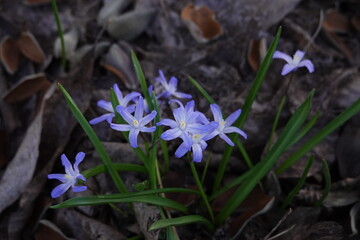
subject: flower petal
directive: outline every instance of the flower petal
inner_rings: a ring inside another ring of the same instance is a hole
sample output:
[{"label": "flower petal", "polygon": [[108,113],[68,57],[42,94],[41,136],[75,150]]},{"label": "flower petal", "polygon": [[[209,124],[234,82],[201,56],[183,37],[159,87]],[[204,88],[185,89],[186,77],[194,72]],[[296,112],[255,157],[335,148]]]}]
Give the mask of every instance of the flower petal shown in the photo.
[{"label": "flower petal", "polygon": [[87,186],[72,186],[72,191],[75,192],[81,192],[87,190]]},{"label": "flower petal", "polygon": [[130,131],[131,127],[131,125],[125,124],[110,124],[110,127],[115,130],[118,131]]},{"label": "flower petal", "polygon": [[111,102],[110,102],[103,100],[99,100],[97,103],[97,104],[99,107],[104,109],[110,112],[114,112]]},{"label": "flower petal", "polygon": [[135,113],[134,116],[136,120],[137,118],[138,122],[143,116],[144,108],[144,99],[140,96],[135,109]]},{"label": "flower petal", "polygon": [[186,119],[186,113],[184,108],[180,107],[175,109],[174,108],[173,113],[174,117],[176,121],[176,122],[181,123],[179,122],[184,121],[185,123]]},{"label": "flower petal", "polygon": [[48,179],[56,179],[64,183],[68,181],[68,180],[65,176],[65,174],[48,174]]},{"label": "flower petal", "polygon": [[200,144],[193,144],[192,147],[193,157],[193,161],[196,162],[201,162],[202,158],[202,150]]},{"label": "flower petal", "polygon": [[192,95],[181,92],[174,92],[173,95],[178,98],[183,99],[191,99],[192,97]]},{"label": "flower petal", "polygon": [[161,137],[162,139],[167,141],[170,140],[174,139],[178,137],[182,134],[182,131],[180,129],[176,128],[172,129],[170,129],[166,131],[163,133],[162,133]]},{"label": "flower petal", "polygon": [[213,138],[219,134],[219,131],[217,130],[212,131],[210,134],[208,134],[203,137],[203,140],[207,141]]},{"label": "flower petal", "polygon": [[163,70],[159,70],[159,74],[160,76],[154,79],[157,79],[155,80],[159,82],[166,88],[165,86],[167,86],[166,78],[165,77],[162,71]]},{"label": "flower petal", "polygon": [[112,120],[115,115],[116,114],[110,113],[106,113],[108,114],[104,114],[89,121],[90,124],[93,125],[94,125],[106,120],[107,122],[111,123]]},{"label": "flower petal", "polygon": [[234,132],[239,134],[243,136],[246,140],[247,138],[247,134],[243,131],[236,127],[227,127],[225,128],[224,128],[223,132],[226,133],[230,133]]},{"label": "flower petal", "polygon": [[77,173],[79,173],[78,165],[83,161],[85,157],[85,153],[84,152],[80,152],[76,155],[75,159],[74,168],[75,173],[79,174]]},{"label": "flower petal", "polygon": [[135,119],[134,116],[131,115],[126,109],[126,108],[120,105],[116,107],[116,111],[120,114],[127,123],[132,124]]},{"label": "flower petal", "polygon": [[175,156],[178,158],[180,158],[184,156],[190,149],[190,147],[186,145],[187,144],[183,142],[177,149],[175,153]]},{"label": "flower petal", "polygon": [[150,127],[143,127],[139,130],[142,132],[154,132],[156,129],[156,127],[154,126]]},{"label": "flower petal", "polygon": [[127,107],[127,104],[131,101],[141,96],[141,94],[137,92],[132,92],[128,94],[123,98],[123,100],[120,104],[125,107]]},{"label": "flower petal", "polygon": [[301,58],[302,60],[305,54],[305,52],[298,50],[297,50],[294,55],[293,58],[293,60],[298,59],[299,63],[301,60]]},{"label": "flower petal", "polygon": [[172,128],[176,128],[177,126],[177,124],[174,120],[170,119],[164,119],[159,122],[155,124],[158,126],[163,125],[168,126]]},{"label": "flower petal", "polygon": [[223,133],[220,133],[219,136],[220,138],[227,142],[230,146],[234,146],[234,144],[230,138]]},{"label": "flower petal", "polygon": [[314,67],[313,63],[309,60],[304,60],[300,62],[298,66],[301,67],[306,67],[310,73],[314,72]]},{"label": "flower petal", "polygon": [[117,84],[115,84],[113,85],[113,89],[115,93],[115,95],[116,95],[119,102],[119,104],[123,105],[121,104],[123,101],[123,95],[119,88]]},{"label": "flower petal", "polygon": [[66,175],[67,174],[71,176],[73,176],[75,174],[72,166],[70,162],[66,156],[67,155],[63,154],[61,156],[62,164],[65,168]]},{"label": "flower petal", "polygon": [[283,75],[283,76],[287,74],[292,71],[296,70],[297,67],[294,67],[289,64],[285,64],[282,70],[281,75]]},{"label": "flower petal", "polygon": [[273,55],[273,58],[283,59],[284,60],[288,63],[292,63],[293,61],[292,57],[291,57],[288,55],[284,53],[279,51],[275,51]]},{"label": "flower petal", "polygon": [[176,77],[174,77],[174,76],[170,78],[169,83],[169,87],[171,87],[175,89],[176,91],[177,87],[178,81]]},{"label": "flower petal", "polygon": [[241,109],[239,109],[228,116],[225,121],[225,126],[228,127],[226,126],[231,126],[239,117],[241,113]]},{"label": "flower petal", "polygon": [[137,138],[139,134],[140,130],[139,132],[139,129],[133,129],[133,127],[130,131],[129,136],[129,140],[130,144],[133,148],[137,148],[138,146],[137,142]]},{"label": "flower petal", "polygon": [[221,122],[219,121],[223,120],[222,111],[221,113],[220,107],[216,104],[211,104],[210,107],[213,114],[214,120],[217,122]]},{"label": "flower petal", "polygon": [[66,192],[70,187],[71,186],[71,182],[66,182],[68,183],[61,184],[56,187],[52,190],[51,195],[52,198],[56,198],[60,196]]},{"label": "flower petal", "polygon": [[82,174],[78,174],[76,178],[76,179],[80,179],[84,181],[86,181],[86,179]]},{"label": "flower petal", "polygon": [[141,119],[140,120],[139,122],[141,126],[143,126],[147,124],[154,119],[157,113],[154,109],[151,113]]}]

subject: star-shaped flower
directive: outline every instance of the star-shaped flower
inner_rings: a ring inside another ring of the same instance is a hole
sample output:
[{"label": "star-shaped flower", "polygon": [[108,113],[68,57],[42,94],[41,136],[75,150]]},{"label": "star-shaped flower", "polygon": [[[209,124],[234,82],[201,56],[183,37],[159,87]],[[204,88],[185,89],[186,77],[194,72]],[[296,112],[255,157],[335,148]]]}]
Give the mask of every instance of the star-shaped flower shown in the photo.
[{"label": "star-shaped flower", "polygon": [[211,133],[204,137],[205,140],[208,140],[218,135],[231,146],[234,146],[234,144],[229,137],[225,134],[234,132],[239,134],[243,136],[246,140],[247,136],[244,131],[243,131],[236,127],[232,126],[231,126],[237,119],[240,115],[241,114],[241,110],[240,109],[234,112],[224,120],[220,109],[218,105],[216,104],[211,104],[210,107],[214,117],[214,121],[218,123],[218,127]]},{"label": "star-shaped flower", "polygon": [[144,117],[143,118],[144,108],[144,101],[141,95],[135,109],[134,117],[124,106],[119,105],[116,109],[117,111],[123,118],[128,124],[110,124],[111,128],[118,131],[129,131],[129,142],[132,147],[137,148],[138,146],[137,142],[137,138],[140,132],[151,132],[155,131],[156,127],[155,126],[151,127],[146,127],[144,126],[154,119],[157,113],[158,112],[154,111]]},{"label": "star-shaped flower", "polygon": [[[208,145],[207,144],[204,139],[207,135],[208,134],[191,134],[191,150],[193,154],[193,161],[196,162],[201,162],[203,154],[202,152],[205,150]],[[190,149],[186,144],[184,141],[178,148],[175,153],[176,158],[180,158],[186,154]]]},{"label": "star-shaped flower", "polygon": [[314,70],[314,66],[313,63],[309,60],[308,59],[302,60],[305,54],[305,52],[298,50],[297,50],[293,57],[290,56],[284,53],[279,51],[275,51],[273,58],[277,58],[285,60],[288,63],[284,65],[284,66],[282,70],[281,75],[285,75],[291,72],[296,70],[300,67],[306,67],[311,74]]},{"label": "star-shaped flower", "polygon": [[84,191],[88,188],[85,186],[77,186],[75,185],[79,179],[86,181],[85,177],[81,174],[80,173],[78,166],[80,162],[82,162],[85,156],[84,152],[80,152],[76,155],[74,167],[72,166],[65,154],[61,155],[62,164],[65,168],[65,173],[67,174],[50,174],[48,175],[48,179],[57,179],[59,180],[63,183],[56,187],[52,190],[51,195],[52,198],[56,198],[60,196],[64,193],[71,187],[74,192],[79,192]]},{"label": "star-shaped flower", "polygon": [[[134,105],[132,105],[128,106],[129,102],[133,101],[140,96],[141,96],[141,94],[137,92],[132,92],[127,95],[124,97],[117,84],[114,84],[113,87],[115,94],[116,95],[120,105],[126,108],[131,114],[135,109]],[[105,120],[110,124],[112,120],[115,115],[111,102],[103,100],[100,100],[96,103],[99,107],[104,109],[109,112],[100,116],[89,121],[89,123],[93,125],[101,122]]]},{"label": "star-shaped flower", "polygon": [[178,80],[174,76],[170,78],[170,80],[168,84],[162,71],[160,69],[159,71],[159,77],[155,78],[156,80],[157,81],[161,83],[165,90],[165,91],[159,94],[158,97],[159,98],[163,97],[163,98],[167,99],[171,97],[169,96],[173,96],[177,98],[183,98],[190,99],[193,97],[189,94],[183,93],[182,92],[178,92],[177,89]]}]

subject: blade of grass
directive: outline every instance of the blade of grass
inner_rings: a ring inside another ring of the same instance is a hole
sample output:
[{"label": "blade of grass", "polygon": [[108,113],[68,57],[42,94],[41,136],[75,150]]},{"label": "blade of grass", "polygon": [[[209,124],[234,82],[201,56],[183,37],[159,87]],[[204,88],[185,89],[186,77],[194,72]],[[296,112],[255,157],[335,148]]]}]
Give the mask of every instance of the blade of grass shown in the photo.
[{"label": "blade of grass", "polygon": [[[277,128],[279,119],[283,108],[286,102],[286,96],[283,96],[277,110],[273,124],[269,139],[267,145],[268,149],[270,149],[272,145],[273,140],[275,132]],[[265,150],[266,153],[269,150]]]},{"label": "blade of grass", "polygon": [[293,199],[302,187],[304,184],[306,180],[308,174],[314,161],[314,155],[311,155],[307,161],[303,172],[297,184],[296,185],[288,195],[281,206],[281,209],[285,209],[292,201]]},{"label": "blade of grass", "polygon": [[253,167],[253,164],[246,150],[240,140],[238,136],[235,140],[235,143],[238,148],[239,148],[240,152],[242,155],[248,167],[251,168]]},{"label": "blade of grass", "polygon": [[329,192],[330,192],[331,188],[331,176],[330,174],[328,165],[325,159],[323,159],[322,162],[322,170],[325,181],[325,186],[322,197],[315,203],[315,206],[320,206],[322,203],[327,197]]},{"label": "blade of grass", "polygon": [[308,97],[300,107],[296,111],[290,119],[286,125],[279,138],[272,148],[262,161],[257,164],[261,165],[260,169],[249,176],[239,189],[238,188],[232,196],[227,202],[224,207],[216,218],[216,223],[219,224],[223,223],[226,218],[242,203],[254,188],[259,182],[270,170],[279,158],[283,152],[287,149],[289,141],[297,134],[298,130],[302,125],[307,117],[311,107],[311,100],[314,93],[314,90],[310,92]]},{"label": "blade of grass", "polygon": [[58,34],[60,38],[61,46],[61,64],[63,68],[64,71],[66,71],[66,54],[64,38],[64,34],[62,29],[61,22],[59,16],[58,8],[57,7],[56,0],[51,0],[52,9],[57,27],[58,31]]},{"label": "blade of grass", "polygon": [[93,196],[73,198],[56,205],[50,207],[54,209],[62,208],[66,208],[78,206],[83,206],[96,205],[114,203],[128,203],[141,202],[159,206],[167,207],[186,213],[188,209],[181,204],[175,201],[165,198],[154,195],[148,195],[144,196],[140,196],[121,198],[107,198],[103,196],[101,198],[98,196]]},{"label": "blade of grass", "polygon": [[327,136],[341,125],[360,111],[360,99],[346,109],[328,124],[314,136],[310,139],[304,144],[295,152],[288,157],[279,167],[275,172],[278,176],[280,174],[295,163],[303,156],[319,143]]},{"label": "blade of grass", "polygon": [[215,104],[215,101],[207,92],[196,80],[189,76],[188,77],[188,78],[190,81],[198,90],[205,98],[210,104]]},{"label": "blade of grass", "polygon": [[[268,51],[261,65],[259,70],[256,75],[255,80],[250,88],[249,93],[246,99],[243,107],[242,112],[239,118],[233,125],[241,129],[244,124],[251,109],[253,103],[262,84],[268,69],[272,61],[272,57],[277,46],[281,33],[281,26],[279,28],[276,35],[270,46]],[[220,187],[223,177],[226,168],[233,149],[231,146],[227,146],[225,150],[217,172],[215,178],[213,189],[213,194]],[[234,141],[237,136],[236,134],[232,134],[230,138]]]},{"label": "blade of grass", "polygon": [[104,147],[97,136],[95,132],[85,118],[80,110],[75,103],[72,98],[63,86],[59,82],[58,85],[65,98],[72,113],[89,138],[97,152],[101,158],[117,188],[119,192],[124,193],[128,192],[119,174],[113,166],[111,161],[109,157],[106,152]]},{"label": "blade of grass", "polygon": [[[112,164],[113,168],[117,171],[128,171],[145,173],[147,172],[145,167],[134,164],[118,163],[114,163],[116,164]],[[90,178],[96,175],[103,173],[107,171],[106,166],[102,164],[86,170],[81,173],[86,179]]]},{"label": "blade of grass", "polygon": [[171,226],[177,226],[189,224],[199,223],[204,225],[209,229],[211,230],[215,228],[214,227],[212,223],[210,221],[203,217],[198,215],[190,215],[186,216],[169,219],[163,219],[156,222],[152,224],[148,230],[149,231],[150,231]]}]

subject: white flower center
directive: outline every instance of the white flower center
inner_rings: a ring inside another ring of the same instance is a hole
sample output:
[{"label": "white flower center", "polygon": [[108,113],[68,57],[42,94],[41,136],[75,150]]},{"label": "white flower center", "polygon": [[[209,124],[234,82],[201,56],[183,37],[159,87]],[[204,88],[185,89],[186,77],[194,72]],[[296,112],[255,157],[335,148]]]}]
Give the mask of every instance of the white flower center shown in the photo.
[{"label": "white flower center", "polygon": [[219,123],[218,129],[221,133],[225,127],[226,121],[222,120],[219,122]]},{"label": "white flower center", "polygon": [[195,134],[192,136],[193,138],[194,143],[198,143],[200,139],[200,134]]},{"label": "white flower center", "polygon": [[135,120],[134,119],[132,123],[134,127],[139,127],[139,123],[136,119]]},{"label": "white flower center", "polygon": [[186,126],[186,123],[184,121],[180,121],[179,126],[181,130],[185,130]]}]

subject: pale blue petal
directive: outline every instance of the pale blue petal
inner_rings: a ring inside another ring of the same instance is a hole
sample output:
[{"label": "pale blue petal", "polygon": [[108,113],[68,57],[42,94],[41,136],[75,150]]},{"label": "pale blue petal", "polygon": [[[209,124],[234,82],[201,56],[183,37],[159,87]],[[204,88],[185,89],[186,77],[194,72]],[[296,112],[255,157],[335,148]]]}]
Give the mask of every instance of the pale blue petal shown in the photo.
[{"label": "pale blue petal", "polygon": [[159,122],[155,124],[158,126],[163,125],[168,126],[172,128],[178,127],[177,126],[177,124],[174,120],[170,119],[164,119]]},{"label": "pale blue petal", "polygon": [[208,145],[204,140],[201,140],[199,143],[202,150],[204,151]]},{"label": "pale blue petal", "polygon": [[119,88],[117,84],[115,84],[113,85],[113,89],[115,93],[115,95],[116,95],[119,102],[121,105],[121,103],[123,99],[123,95]]},{"label": "pale blue petal", "polygon": [[170,104],[174,102],[179,104],[179,106],[184,108],[183,104],[178,100],[176,99],[172,99],[167,102]]},{"label": "pale blue petal", "polygon": [[282,70],[281,75],[283,75],[283,76],[287,74],[292,71],[296,70],[296,67],[294,67],[289,64],[285,64]]},{"label": "pale blue petal", "polygon": [[129,140],[130,144],[133,148],[137,148],[138,146],[137,142],[137,138],[139,134],[139,129],[131,129],[129,135]]},{"label": "pale blue petal", "polygon": [[191,146],[193,143],[191,136],[187,133],[182,133],[180,137],[181,137],[181,138],[188,147],[192,147]]},{"label": "pale blue petal", "polygon": [[99,107],[104,109],[110,112],[114,112],[111,102],[110,102],[103,100],[99,100],[97,103],[97,104]]},{"label": "pale blue petal", "polygon": [[185,109],[181,107],[180,108],[174,109],[173,112],[174,117],[176,121],[176,122],[180,123],[182,121],[186,122],[186,116]]},{"label": "pale blue petal", "polygon": [[85,186],[72,186],[72,191],[75,192],[81,192],[87,190],[87,187]]},{"label": "pale blue petal", "polygon": [[225,121],[225,126],[227,126],[225,127],[230,126],[237,120],[241,113],[241,109],[238,110],[234,112],[229,116],[227,117]]},{"label": "pale blue petal", "polygon": [[202,158],[202,150],[200,145],[198,144],[193,144],[192,147],[193,157],[193,161],[196,162],[201,162]]},{"label": "pale blue petal", "polygon": [[157,113],[154,109],[151,113],[141,119],[140,120],[139,122],[141,126],[143,126],[147,124],[154,119]]},{"label": "pale blue petal", "polygon": [[273,58],[277,58],[285,60],[287,63],[291,63],[293,61],[292,57],[291,57],[288,55],[284,53],[279,51],[275,51],[273,57]]},{"label": "pale blue petal", "polygon": [[115,130],[118,131],[130,131],[131,127],[131,125],[125,124],[110,124],[110,127]]},{"label": "pale blue petal", "polygon": [[159,70],[159,74],[160,76],[155,79],[159,82],[164,86],[167,86],[166,78],[165,77],[162,71],[163,70]]},{"label": "pale blue petal", "polygon": [[219,136],[221,138],[225,141],[231,146],[234,146],[234,144],[231,139],[224,134],[225,133],[220,133]]},{"label": "pale blue petal", "polygon": [[300,59],[300,60],[304,57],[305,53],[305,52],[298,50],[297,50],[294,55],[293,59]]},{"label": "pale blue petal", "polygon": [[82,179],[80,180],[86,181],[86,178],[81,174],[77,174],[79,175],[75,178],[78,179]]},{"label": "pale blue petal", "polygon": [[68,180],[65,176],[65,174],[48,174],[48,179],[56,179],[64,183],[68,181]]},{"label": "pale blue petal", "polygon": [[194,100],[192,100],[186,103],[185,108],[186,112],[194,112],[195,103]]},{"label": "pale blue petal", "polygon": [[75,159],[74,168],[75,173],[79,173],[78,165],[83,161],[85,157],[85,153],[84,152],[80,152],[76,155]]},{"label": "pale blue petal", "polygon": [[301,67],[306,67],[310,73],[314,72],[314,67],[313,63],[309,60],[304,60],[300,62],[298,66]]},{"label": "pale blue petal", "polygon": [[197,122],[198,118],[200,114],[200,112],[197,112],[187,111],[186,119],[186,123],[189,124],[191,124]]},{"label": "pale blue petal", "polygon": [[206,141],[212,139],[213,138],[219,134],[219,131],[217,130],[212,131],[210,134],[205,135],[203,139]]},{"label": "pale blue petal", "polygon": [[56,198],[62,195],[63,194],[70,188],[71,184],[70,182],[66,182],[68,183],[61,184],[56,187],[52,190],[51,195],[52,198]]},{"label": "pale blue petal", "polygon": [[171,96],[170,95],[169,91],[165,90],[165,91],[161,93],[156,97],[158,98],[162,98],[167,99]]},{"label": "pale blue petal", "polygon": [[129,102],[132,101],[137,98],[141,96],[141,94],[137,92],[132,92],[130,93],[124,97],[122,103],[119,104],[123,105],[125,108]]},{"label": "pale blue petal", "polygon": [[195,112],[198,113],[198,116],[196,120],[197,120],[196,123],[205,124],[209,124],[210,122],[204,114],[200,112]]},{"label": "pale blue petal", "polygon": [[210,107],[214,117],[214,120],[217,122],[219,122],[223,120],[222,113],[219,106],[216,104],[211,104]]},{"label": "pale blue petal", "polygon": [[126,109],[129,113],[133,113],[135,110],[135,104],[133,104],[131,105],[126,107]]},{"label": "pale blue petal", "polygon": [[120,114],[127,123],[132,124],[135,119],[126,109],[126,108],[120,105],[116,107],[117,112]]},{"label": "pale blue petal", "polygon": [[227,127],[225,128],[224,128],[223,132],[226,133],[230,133],[234,132],[239,134],[242,135],[246,140],[247,138],[247,136],[245,132],[236,127]]},{"label": "pale blue petal", "polygon": [[178,98],[183,99],[191,99],[192,97],[192,95],[181,92],[174,92],[173,95]]},{"label": "pale blue petal", "polygon": [[175,78],[174,76],[170,78],[169,82],[169,86],[174,88],[176,91],[177,87],[178,81],[176,77]]},{"label": "pale blue petal", "polygon": [[66,156],[67,155],[63,154],[61,156],[62,164],[65,168],[66,175],[67,174],[71,176],[73,176],[75,174],[72,166],[70,162]]},{"label": "pale blue petal", "polygon": [[[216,125],[214,125],[210,123],[210,124],[205,125],[199,124],[188,124],[187,127],[187,131],[194,134],[202,134],[208,132],[210,132],[214,130],[218,125],[219,124],[215,123]],[[213,127],[215,126],[215,128]]]},{"label": "pale blue petal", "polygon": [[188,147],[187,144],[183,142],[177,149],[175,153],[175,156],[178,158],[180,158],[184,156],[190,149],[189,145]]},{"label": "pale blue petal", "polygon": [[151,127],[142,127],[140,131],[143,132],[153,132],[157,129],[156,128],[155,126]]},{"label": "pale blue petal", "polygon": [[163,133],[162,133],[161,137],[162,139],[167,141],[170,140],[174,139],[178,137],[182,134],[182,131],[177,128],[173,129],[170,129],[166,131]]},{"label": "pale blue petal", "polygon": [[93,125],[94,125],[106,120],[106,121],[110,123],[112,120],[112,118],[116,115],[112,113],[106,113],[108,114],[104,114],[89,121],[90,124]]},{"label": "pale blue petal", "polygon": [[140,96],[137,104],[135,109],[135,113],[134,115],[135,119],[139,121],[143,116],[144,108],[144,99]]}]

